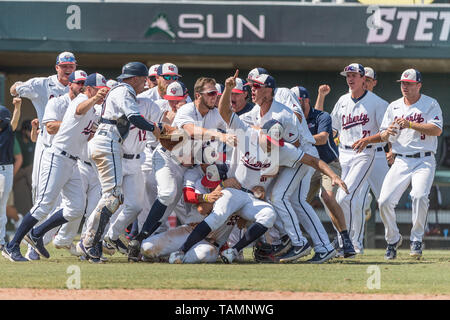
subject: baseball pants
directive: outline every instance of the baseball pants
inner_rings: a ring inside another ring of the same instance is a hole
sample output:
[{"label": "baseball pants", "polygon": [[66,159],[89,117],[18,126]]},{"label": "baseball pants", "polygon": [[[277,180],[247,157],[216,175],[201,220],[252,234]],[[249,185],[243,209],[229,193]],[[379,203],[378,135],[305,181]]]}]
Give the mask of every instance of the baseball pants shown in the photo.
[{"label": "baseball pants", "polygon": [[13,164],[7,165],[0,165],[0,245],[5,245],[6,225],[7,221],[6,208],[9,195],[12,189],[13,183]]},{"label": "baseball pants", "polygon": [[357,239],[361,229],[355,230],[355,226],[361,226],[363,222],[364,218],[362,210],[361,201],[359,197],[365,181],[367,180],[372,170],[375,156],[373,148],[366,149],[360,153],[348,149],[340,148],[340,153],[339,158],[342,170],[341,179],[346,183],[349,193],[348,195],[341,189],[338,190],[336,196],[336,200],[341,207],[344,213],[347,226],[347,230],[349,230],[349,235],[352,240],[354,246],[358,245],[354,239]]},{"label": "baseball pants", "polygon": [[389,170],[384,180],[378,202],[380,210],[380,215],[385,227],[385,238],[388,244],[396,243],[400,237],[399,229],[396,223],[395,208],[404,192],[410,184],[412,188],[410,194],[412,201],[412,226],[410,238],[411,241],[422,241],[424,233],[429,205],[429,201],[428,197],[433,183],[436,165],[434,154],[430,156],[415,158],[409,158],[397,156],[393,164]]}]

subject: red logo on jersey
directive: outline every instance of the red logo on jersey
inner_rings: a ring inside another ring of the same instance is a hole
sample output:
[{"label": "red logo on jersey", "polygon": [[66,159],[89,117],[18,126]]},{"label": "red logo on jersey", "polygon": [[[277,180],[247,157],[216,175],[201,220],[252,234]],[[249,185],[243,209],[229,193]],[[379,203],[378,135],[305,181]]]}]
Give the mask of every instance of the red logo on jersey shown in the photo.
[{"label": "red logo on jersey", "polygon": [[[415,113],[414,115],[410,115],[404,118],[406,119],[406,120],[417,123],[421,123],[424,122],[424,119],[421,114]],[[398,118],[399,117],[395,117],[394,120]],[[403,119],[403,116],[402,117]]]},{"label": "red logo on jersey", "polygon": [[347,115],[348,116],[343,115],[342,118],[342,128],[345,129],[349,129],[357,125],[364,125],[368,123],[370,119],[369,118],[367,114],[361,113],[361,115],[352,116],[351,114]]},{"label": "red logo on jersey", "polygon": [[436,120],[440,120],[438,116],[437,116],[433,119]]},{"label": "red logo on jersey", "polygon": [[251,157],[249,152],[246,152],[242,159],[241,159],[246,167],[250,169],[259,171],[261,169],[270,167],[270,163],[267,158],[264,163],[255,159],[257,158],[253,156]]},{"label": "red logo on jersey", "polygon": [[291,137],[295,135],[293,133],[289,133],[289,137]]}]

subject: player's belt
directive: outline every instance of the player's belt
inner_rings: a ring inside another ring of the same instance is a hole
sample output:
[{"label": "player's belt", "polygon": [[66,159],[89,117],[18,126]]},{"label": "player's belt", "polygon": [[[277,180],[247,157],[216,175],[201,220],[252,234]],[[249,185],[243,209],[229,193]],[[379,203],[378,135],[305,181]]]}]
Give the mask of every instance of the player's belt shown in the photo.
[{"label": "player's belt", "polygon": [[432,152],[425,152],[423,156],[422,156],[420,152],[410,155],[396,154],[396,156],[411,158],[419,158],[424,157],[431,156]]},{"label": "player's belt", "polygon": [[[349,149],[353,150],[354,149],[350,146],[344,145],[339,146],[345,149]],[[372,145],[369,145],[365,147],[368,149],[372,148]]]},{"label": "player's belt", "polygon": [[118,124],[117,123],[117,121],[115,120],[111,120],[103,118],[101,118],[100,121],[100,123],[104,123],[114,125]]},{"label": "player's belt", "polygon": [[379,152],[384,151],[383,147],[377,147],[376,151]]},{"label": "player's belt", "polygon": [[79,160],[78,159],[78,157],[76,157],[70,154],[65,151],[61,151],[61,153],[60,154],[65,156],[75,161]]},{"label": "player's belt", "polygon": [[135,159],[140,159],[140,154],[123,154],[123,158],[126,159],[132,159],[137,158]]},{"label": "player's belt", "polygon": [[250,190],[243,187],[242,186],[240,190],[251,194],[253,195],[253,191]]}]

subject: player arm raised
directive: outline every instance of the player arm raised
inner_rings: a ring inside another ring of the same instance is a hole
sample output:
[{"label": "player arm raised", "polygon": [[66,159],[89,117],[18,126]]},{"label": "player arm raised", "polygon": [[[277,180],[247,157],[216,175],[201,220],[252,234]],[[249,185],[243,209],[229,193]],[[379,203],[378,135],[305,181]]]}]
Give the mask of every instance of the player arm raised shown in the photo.
[{"label": "player arm raised", "polygon": [[82,102],[77,106],[75,114],[78,115],[83,115],[87,113],[93,106],[103,99],[104,99],[109,89],[105,88],[100,88],[94,96]]},{"label": "player arm raised", "polygon": [[331,90],[329,86],[325,84],[320,86],[319,87],[318,91],[318,95],[314,108],[317,110],[324,111],[324,102],[326,95],[328,95],[329,94]]},{"label": "player arm raised", "polygon": [[219,101],[219,112],[224,121],[229,125],[230,123],[231,118],[232,114],[231,105],[231,94],[232,90],[236,85],[236,79],[239,73],[239,70],[236,70],[235,75],[226,79],[223,93]]},{"label": "player arm raised", "polygon": [[32,127],[31,132],[30,138],[32,142],[36,142],[37,140],[38,132],[39,122],[37,118],[35,120],[34,118],[31,122]]},{"label": "player arm raised", "polygon": [[16,96],[13,100],[14,109],[13,114],[11,121],[12,130],[15,131],[17,128],[21,113],[21,109],[22,99],[17,97]]}]

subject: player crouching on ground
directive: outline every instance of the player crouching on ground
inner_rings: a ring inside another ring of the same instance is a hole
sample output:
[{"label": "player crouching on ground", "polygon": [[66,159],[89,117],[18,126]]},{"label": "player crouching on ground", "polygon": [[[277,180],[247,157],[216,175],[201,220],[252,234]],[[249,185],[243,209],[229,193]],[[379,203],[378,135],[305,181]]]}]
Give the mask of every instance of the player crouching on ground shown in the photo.
[{"label": "player crouching on ground", "polygon": [[[202,164],[187,171],[185,175],[185,187],[183,191],[186,207],[190,209],[188,215],[188,220],[183,225],[160,234],[154,235],[143,241],[141,252],[145,258],[153,260],[158,258],[162,258],[166,261],[170,254],[179,248],[186,240],[196,225],[202,221],[212,210],[215,201],[221,197],[221,191],[223,187],[240,187],[239,183],[234,179],[227,179],[226,174],[228,169],[226,164]],[[212,232],[203,240],[194,245],[184,256],[183,263],[214,263],[227,240],[234,226],[239,219],[237,215],[232,215],[221,227],[214,232]]]}]

